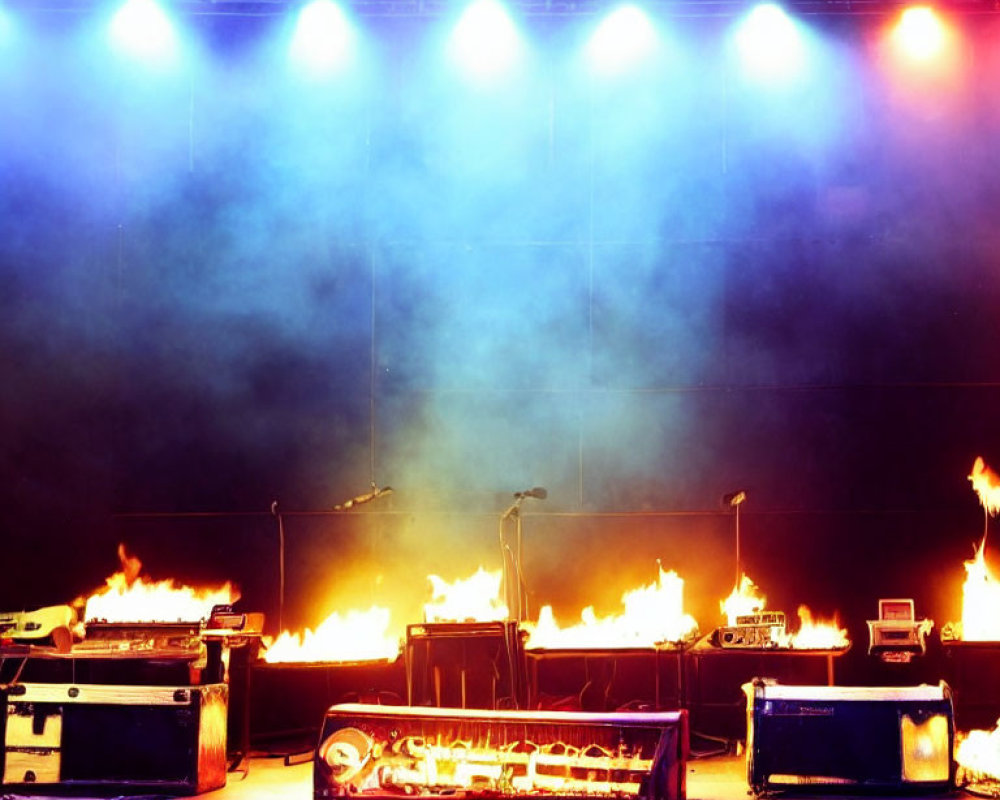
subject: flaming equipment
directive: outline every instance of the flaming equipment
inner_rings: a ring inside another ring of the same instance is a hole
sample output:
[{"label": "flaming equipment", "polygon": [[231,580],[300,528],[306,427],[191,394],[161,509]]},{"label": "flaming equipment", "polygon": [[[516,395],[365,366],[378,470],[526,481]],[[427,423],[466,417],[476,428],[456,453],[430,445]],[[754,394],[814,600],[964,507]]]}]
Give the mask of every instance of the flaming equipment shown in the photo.
[{"label": "flaming equipment", "polygon": [[25,665],[25,679],[44,681],[87,681],[103,685],[188,685],[211,684],[225,680],[231,649],[259,641],[264,615],[234,613],[231,604],[240,596],[229,582],[219,587],[197,588],[177,584],[172,580],[153,581],[142,576],[142,562],[119,545],[120,570],[106,579],[105,586],[72,604],[83,609],[81,622],[74,625],[71,647],[33,651],[31,663]]},{"label": "flaming equipment", "polygon": [[127,555],[124,545],[120,545],[118,552],[122,569],[106,579],[106,585],[85,598],[80,598],[75,604],[84,605],[83,622],[100,621],[111,623],[160,622],[192,622],[208,620],[214,607],[218,605],[229,605],[239,600],[239,594],[229,582],[217,587],[200,589],[176,584],[171,580],[153,581],[141,575],[142,564],[137,557]]},{"label": "flaming equipment", "polygon": [[725,648],[751,649],[846,650],[851,645],[845,629],[841,628],[836,618],[831,621],[815,620],[809,608],[803,604],[798,607],[799,627],[795,633],[787,631],[784,612],[765,612],[766,599],[757,586],[747,575],[743,574],[733,592],[719,604],[728,624],[718,629],[712,636],[715,644]]},{"label": "flaming equipment", "polygon": [[314,789],[317,800],[349,796],[388,797],[414,795],[462,795],[468,797],[524,796],[569,797],[639,797],[651,800],[682,800],[685,795],[685,766],[688,742],[685,712],[649,714],[578,714],[551,712],[481,711],[379,707],[355,704],[331,707],[326,717],[314,763]]}]

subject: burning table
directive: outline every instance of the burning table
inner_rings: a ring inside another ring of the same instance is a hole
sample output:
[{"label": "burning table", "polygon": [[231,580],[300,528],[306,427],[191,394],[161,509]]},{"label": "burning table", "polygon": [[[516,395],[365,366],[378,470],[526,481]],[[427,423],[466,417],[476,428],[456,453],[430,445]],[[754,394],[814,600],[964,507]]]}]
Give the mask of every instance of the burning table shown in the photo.
[{"label": "burning table", "polygon": [[525,648],[529,673],[530,707],[604,712],[622,708],[661,709],[678,709],[682,702],[682,675],[681,656],[685,647],[698,635],[697,621],[683,610],[683,578],[659,565],[656,582],[622,593],[622,613],[599,617],[591,606],[582,611],[579,622],[563,627],[558,624],[550,606],[542,607],[537,623],[523,623],[528,635]]}]

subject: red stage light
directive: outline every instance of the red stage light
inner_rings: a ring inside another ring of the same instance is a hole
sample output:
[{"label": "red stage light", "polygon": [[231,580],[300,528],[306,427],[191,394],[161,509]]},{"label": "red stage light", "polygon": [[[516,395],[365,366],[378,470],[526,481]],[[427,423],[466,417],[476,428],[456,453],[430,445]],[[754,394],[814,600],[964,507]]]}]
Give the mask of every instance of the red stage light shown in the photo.
[{"label": "red stage light", "polygon": [[893,31],[894,41],[902,53],[912,59],[924,61],[939,55],[945,47],[947,31],[943,22],[931,8],[924,6],[916,6],[905,9]]}]

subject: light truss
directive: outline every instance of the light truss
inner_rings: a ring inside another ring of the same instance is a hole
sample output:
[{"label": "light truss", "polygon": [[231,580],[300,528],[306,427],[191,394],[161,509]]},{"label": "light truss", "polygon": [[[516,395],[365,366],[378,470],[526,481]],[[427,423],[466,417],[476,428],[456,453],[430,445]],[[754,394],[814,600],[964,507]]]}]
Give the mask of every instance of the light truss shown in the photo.
[{"label": "light truss", "polygon": [[[181,15],[276,16],[293,12],[304,4],[304,0],[161,0],[166,8]],[[462,6],[462,0],[339,0],[356,18],[437,18],[447,16]],[[796,16],[893,14],[912,4],[903,0],[785,0],[781,4],[789,13]],[[615,7],[621,0],[504,0],[518,16],[525,18],[547,18],[596,16]],[[753,0],[636,0],[644,7],[655,13],[667,16],[734,16],[742,13],[753,4]],[[86,13],[106,5],[105,0],[7,0],[5,6],[31,12]],[[1000,0],[947,0],[931,4],[943,11],[964,15],[1000,15]]]}]

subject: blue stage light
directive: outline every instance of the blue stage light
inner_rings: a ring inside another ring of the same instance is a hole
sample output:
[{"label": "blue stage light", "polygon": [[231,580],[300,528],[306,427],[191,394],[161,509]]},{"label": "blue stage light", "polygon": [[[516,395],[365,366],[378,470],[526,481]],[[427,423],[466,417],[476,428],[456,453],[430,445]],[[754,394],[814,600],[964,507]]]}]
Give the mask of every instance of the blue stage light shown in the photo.
[{"label": "blue stage light", "polygon": [[638,6],[627,4],[617,8],[602,20],[588,41],[586,49],[588,58],[594,70],[602,74],[618,74],[626,71],[650,56],[657,46],[657,33],[648,16]]},{"label": "blue stage light", "polygon": [[0,49],[9,45],[13,39],[14,33],[14,27],[13,22],[8,12],[0,5]]},{"label": "blue stage light", "polygon": [[449,52],[454,61],[473,79],[487,81],[500,78],[510,73],[517,64],[523,45],[517,28],[503,4],[495,0],[475,0],[467,6],[453,29],[449,44]]},{"label": "blue stage light", "polygon": [[311,77],[322,77],[332,75],[347,65],[354,55],[355,35],[352,24],[340,6],[332,0],[311,0],[299,13],[289,52],[292,63],[305,74]]},{"label": "blue stage light", "polygon": [[779,83],[791,81],[798,77],[805,64],[805,47],[802,35],[795,21],[790,18],[780,6],[772,3],[766,3],[755,6],[740,25],[735,37],[743,69],[746,75],[754,79]]},{"label": "blue stage light", "polygon": [[143,62],[163,66],[169,65],[176,57],[178,49],[178,39],[171,20],[165,11],[153,0],[126,0],[111,19],[109,31],[112,44],[122,54]]}]

